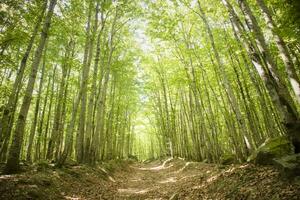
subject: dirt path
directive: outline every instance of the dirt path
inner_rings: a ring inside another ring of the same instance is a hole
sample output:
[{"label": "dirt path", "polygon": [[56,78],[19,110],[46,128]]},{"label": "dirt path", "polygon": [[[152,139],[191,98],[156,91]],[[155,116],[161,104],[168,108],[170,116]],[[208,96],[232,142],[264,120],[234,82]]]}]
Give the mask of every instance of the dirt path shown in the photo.
[{"label": "dirt path", "polygon": [[173,164],[169,164],[170,159],[161,164],[153,163],[149,165],[136,164],[132,166],[130,166],[132,170],[131,173],[124,177],[124,174],[119,174],[123,176],[120,176],[116,175],[117,178],[119,178],[116,199],[168,199],[174,195],[173,199],[177,194],[175,188],[180,184],[180,180],[183,178],[181,173],[183,168],[178,170]]},{"label": "dirt path", "polygon": [[83,200],[127,200],[149,200],[204,199],[257,199],[261,200],[268,199],[280,200],[282,199],[293,200],[300,199],[300,183],[283,181],[280,177],[278,171],[271,167],[256,166],[249,164],[225,166],[195,162],[189,162],[179,159],[168,159],[163,162],[157,161],[145,164],[140,163],[116,162],[105,164],[94,168],[82,165],[72,166],[61,169],[47,167],[43,169],[35,168],[27,169],[24,173],[16,175],[0,175],[0,199],[16,199],[20,200],[24,199],[51,199],[55,200],[60,199]]},{"label": "dirt path", "polygon": [[134,164],[130,166],[131,170],[127,173],[122,172],[115,174],[117,189],[114,199],[202,199],[292,199],[300,199],[300,187],[283,181],[279,177],[279,173],[272,168],[264,167],[256,167],[250,164],[231,166],[218,166],[209,164],[193,162],[186,162],[182,160],[174,160],[168,159],[162,163],[158,162],[147,164]]}]

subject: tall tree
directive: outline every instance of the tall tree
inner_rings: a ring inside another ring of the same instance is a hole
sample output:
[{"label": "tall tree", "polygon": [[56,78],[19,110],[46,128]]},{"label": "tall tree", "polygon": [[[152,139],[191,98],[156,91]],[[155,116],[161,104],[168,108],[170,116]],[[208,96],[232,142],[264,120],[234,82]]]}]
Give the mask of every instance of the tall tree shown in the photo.
[{"label": "tall tree", "polygon": [[[86,109],[87,87],[90,68],[91,60],[93,56],[93,45],[95,30],[91,35],[91,17],[94,4],[94,0],[90,0],[89,3],[88,18],[87,22],[86,35],[85,47],[83,64],[81,81],[80,90],[82,91],[80,94],[80,98],[81,106],[80,104],[79,122],[79,126],[77,135],[76,140],[76,149],[77,161],[79,162],[83,162],[84,152],[85,125],[86,119]],[[97,31],[97,28],[98,24],[96,24],[98,20],[98,7],[96,13],[95,17],[96,21],[95,22],[95,28]]]},{"label": "tall tree", "polygon": [[264,0],[257,0],[257,3],[261,9],[264,15],[264,18],[268,26],[271,30],[274,36],[275,41],[281,57],[284,63],[285,67],[287,73],[292,87],[297,99],[298,103],[300,103],[300,80],[298,76],[297,75],[295,67],[293,62],[292,57],[288,50],[288,48],[285,42],[278,31],[278,28],[272,17],[272,15],[269,9],[265,3]]},{"label": "tall tree", "polygon": [[[266,86],[269,90],[271,96],[277,107],[281,112],[283,116],[283,122],[287,129],[287,131],[293,142],[298,147],[300,143],[300,135],[296,133],[299,129],[299,113],[297,112],[297,108],[293,99],[282,77],[279,75],[278,68],[267,46],[264,36],[258,23],[246,0],[238,0],[240,7],[244,14],[247,21],[247,26],[248,24],[250,30],[255,34],[256,40],[255,40],[260,51],[264,56],[263,60],[265,65],[263,69],[265,71],[265,75],[263,78],[267,81]],[[275,88],[276,94],[273,93]]]},{"label": "tall tree", "polygon": [[13,86],[12,91],[6,104],[3,110],[3,113],[0,124],[0,146],[1,144],[0,153],[0,158],[1,162],[6,160],[7,149],[9,141],[11,136],[11,132],[13,125],[14,117],[15,113],[16,105],[18,101],[18,97],[22,86],[22,82],[27,62],[29,56],[32,48],[34,44],[35,39],[37,35],[45,13],[47,6],[47,1],[44,1],[41,10],[40,14],[38,17],[34,27],[32,35],[28,43],[28,45],[24,54],[21,61]]},{"label": "tall tree", "polygon": [[13,139],[9,152],[8,159],[5,168],[5,173],[12,173],[17,172],[20,168],[19,162],[22,143],[25,129],[25,124],[32,97],[32,93],[33,91],[37,73],[40,62],[48,34],[53,13],[57,0],[51,0],[50,3],[41,34],[41,37],[37,48],[35,52],[34,58],[31,69],[30,76],[25,93],[25,94],[16,125],[16,128],[14,132]]}]

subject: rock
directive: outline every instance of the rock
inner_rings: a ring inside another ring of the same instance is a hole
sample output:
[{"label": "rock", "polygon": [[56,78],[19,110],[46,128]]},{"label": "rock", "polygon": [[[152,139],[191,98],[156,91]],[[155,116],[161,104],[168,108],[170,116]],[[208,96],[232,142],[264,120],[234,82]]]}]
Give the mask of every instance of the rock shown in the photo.
[{"label": "rock", "polygon": [[299,135],[300,131],[300,121],[295,121],[285,124],[287,131],[287,132],[290,137],[295,148],[295,153],[300,153],[300,133]]},{"label": "rock", "polygon": [[278,168],[280,172],[282,177],[289,179],[292,179],[298,176],[300,176],[300,154],[295,154],[293,155],[285,156],[281,158],[275,159],[274,160],[274,165]]},{"label": "rock", "polygon": [[247,161],[250,162],[261,165],[273,165],[274,163],[273,159],[277,159],[286,156],[294,154],[294,147],[288,138],[284,136],[280,136],[282,137],[277,137],[272,139],[268,139],[250,156]]},{"label": "rock", "polygon": [[229,165],[235,163],[235,156],[232,154],[224,154],[221,158],[221,162],[219,162],[223,165]]}]

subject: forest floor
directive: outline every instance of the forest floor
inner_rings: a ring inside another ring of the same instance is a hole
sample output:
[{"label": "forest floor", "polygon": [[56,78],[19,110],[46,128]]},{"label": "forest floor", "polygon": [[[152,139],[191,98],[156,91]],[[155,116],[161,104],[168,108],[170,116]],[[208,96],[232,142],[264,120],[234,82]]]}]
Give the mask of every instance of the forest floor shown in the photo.
[{"label": "forest floor", "polygon": [[61,169],[57,169],[45,164],[23,167],[25,171],[16,175],[0,175],[0,199],[71,199],[75,200],[84,199],[170,199],[270,199],[300,199],[300,185],[299,181],[289,182],[281,179],[278,171],[271,167],[256,166],[249,164],[224,166],[195,162],[189,162],[178,159],[169,159],[164,161],[155,161],[148,163],[143,163],[119,161],[115,161],[93,168],[83,165],[71,166]]}]

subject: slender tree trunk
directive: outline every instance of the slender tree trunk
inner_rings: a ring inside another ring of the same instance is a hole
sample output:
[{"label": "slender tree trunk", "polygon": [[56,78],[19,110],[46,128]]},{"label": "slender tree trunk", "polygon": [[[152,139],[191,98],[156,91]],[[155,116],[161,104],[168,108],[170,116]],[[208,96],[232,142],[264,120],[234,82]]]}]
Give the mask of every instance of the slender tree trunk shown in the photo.
[{"label": "slender tree trunk", "polygon": [[45,11],[47,7],[47,1],[44,1],[42,9],[40,14],[34,27],[33,32],[23,57],[20,64],[15,81],[13,85],[13,88],[8,100],[7,104],[5,105],[3,114],[1,119],[0,126],[0,155],[1,161],[7,160],[6,159],[7,148],[8,146],[9,140],[11,136],[11,132],[13,124],[15,111],[19,93],[20,93],[21,87],[22,82],[26,66],[27,61],[34,43],[36,37],[38,33],[38,31],[43,19]]},{"label": "slender tree trunk", "polygon": [[[248,63],[244,55],[243,56],[245,66],[248,71],[252,81],[260,95],[260,99],[261,105],[266,109],[262,109],[266,125],[267,124],[271,128],[270,132],[276,132],[275,124],[270,120],[270,115],[268,107],[266,104],[268,100],[265,96],[265,91],[263,87],[262,88],[260,82],[257,78],[257,74],[265,85],[268,91],[272,101],[274,105],[278,109],[277,111],[281,111],[279,99],[275,87],[272,86],[272,79],[268,75],[264,68],[261,54],[256,46],[255,42],[244,36],[246,32],[244,26],[237,15],[232,6],[227,0],[221,0],[230,13],[230,17],[233,28],[234,34],[238,42],[241,42],[241,47],[244,46],[252,63],[255,69],[256,70],[252,70],[251,66],[249,67]],[[279,129],[281,127],[281,123],[277,125],[279,125]],[[275,110],[275,116],[277,114]]]},{"label": "slender tree trunk", "polygon": [[73,133],[78,110],[80,101],[81,92],[80,90],[77,96],[76,96],[74,100],[72,114],[66,132],[65,145],[64,149],[62,153],[58,159],[56,163],[57,167],[62,167],[70,154],[72,149],[73,143]]},{"label": "slender tree trunk", "polygon": [[51,77],[50,75],[48,79],[46,93],[44,99],[43,106],[39,123],[37,130],[38,136],[37,135],[37,140],[35,148],[35,160],[40,160],[41,156],[40,157],[41,151],[41,140],[43,128],[44,121],[46,108],[48,100],[49,93],[50,89],[51,81]]},{"label": "slender tree trunk", "polygon": [[65,56],[64,60],[62,64],[62,76],[60,84],[59,89],[56,106],[54,117],[52,132],[51,137],[48,144],[47,155],[47,159],[50,160],[53,158],[54,148],[58,139],[59,131],[59,129],[61,125],[62,109],[63,109],[62,105],[64,92],[65,91],[66,79],[67,74],[69,65],[68,59],[69,59],[73,41],[71,41],[67,44],[65,52]]},{"label": "slender tree trunk", "polygon": [[39,44],[36,50],[28,83],[23,101],[17,121],[12,143],[9,152],[8,160],[5,167],[5,173],[14,173],[19,171],[20,167],[19,162],[20,156],[20,152],[22,144],[25,128],[25,124],[32,97],[32,93],[33,91],[37,73],[41,58],[48,34],[48,31],[50,27],[51,19],[53,14],[54,8],[58,0],[51,0],[49,8],[43,27]]},{"label": "slender tree trunk", "polygon": [[[232,90],[232,87],[227,77],[224,64],[222,61],[218,51],[215,45],[215,43],[213,35],[205,14],[202,8],[199,0],[198,0],[198,4],[200,13],[200,17],[201,17],[204,23],[207,30],[208,34],[212,47],[215,57],[216,58],[220,74],[222,77],[221,82],[224,87],[227,94],[229,103],[236,116],[237,122],[239,126],[240,130],[240,132],[245,131],[247,131],[247,129],[239,107],[238,102]],[[243,154],[239,155],[239,159],[244,159],[245,154],[244,156]],[[240,138],[241,138],[241,135],[236,135]]]},{"label": "slender tree trunk", "polygon": [[[87,122],[86,129],[86,133],[85,150],[85,154],[86,162],[91,162],[89,161],[90,157],[89,154],[91,150],[91,140],[93,131],[94,123],[94,117],[95,107],[94,105],[96,100],[97,92],[96,88],[97,88],[98,71],[100,58],[101,54],[101,37],[105,26],[105,22],[103,16],[103,11],[101,14],[101,29],[99,33],[98,32],[96,52],[94,66],[93,78],[92,83],[92,87],[93,89],[91,95],[90,93],[88,108]],[[98,13],[98,10],[95,12]],[[99,79],[102,79],[102,75],[101,78]],[[97,6],[99,6],[98,3]]]},{"label": "slender tree trunk", "polygon": [[[56,147],[55,156],[55,160],[58,160],[60,155],[62,154],[63,147],[64,129],[66,120],[67,104],[68,90],[69,84],[69,80],[71,69],[72,68],[69,68],[67,74],[66,79],[66,83],[64,87],[64,91],[62,105],[61,120],[58,131],[58,135]],[[72,54],[72,58],[74,58],[74,45],[73,47]]]},{"label": "slender tree trunk", "polygon": [[90,32],[91,22],[91,18],[93,5],[93,1],[91,0],[90,0],[89,5],[88,18],[86,32],[86,36],[85,47],[83,64],[81,81],[80,90],[82,90],[80,98],[81,105],[80,106],[80,110],[78,126],[78,131],[76,139],[76,157],[78,162],[80,163],[83,161],[84,153],[84,142],[85,134],[86,112],[86,105],[87,91],[88,79],[90,67],[90,60],[92,59],[93,53],[93,36]]},{"label": "slender tree trunk", "polygon": [[102,71],[106,74],[104,74],[104,80],[103,87],[101,87],[101,81],[99,84],[99,92],[100,96],[98,98],[97,102],[98,108],[96,114],[96,122],[97,122],[95,130],[95,136],[92,142],[91,153],[90,151],[91,159],[91,164],[95,164],[97,160],[103,156],[101,150],[103,147],[100,148],[100,144],[103,145],[104,143],[103,138],[104,140],[104,118],[107,89],[108,85],[111,65],[113,53],[115,48],[113,44],[114,39],[115,23],[116,25],[117,15],[117,9],[116,12],[111,28],[110,33],[110,38],[108,42],[108,46],[109,52],[106,68],[107,69]]},{"label": "slender tree trunk", "polygon": [[30,162],[32,161],[32,150],[35,134],[37,126],[39,109],[40,109],[40,105],[41,93],[42,93],[44,77],[46,64],[46,55],[47,47],[45,47],[43,62],[43,65],[41,75],[38,92],[38,96],[36,102],[36,104],[34,113],[34,117],[33,122],[31,127],[30,132],[29,140],[26,155],[26,160]]},{"label": "slender tree trunk", "polygon": [[[295,103],[289,92],[288,88],[282,79],[279,75],[277,67],[269,51],[265,40],[261,30],[246,0],[238,0],[239,6],[240,4],[241,9],[244,13],[249,27],[253,32],[255,34],[257,45],[264,56],[263,62],[264,60],[266,63],[265,74],[267,75],[262,78],[266,80],[266,86],[268,89],[271,94],[271,97],[277,96],[279,99],[274,100],[277,104],[279,110],[281,111],[283,119],[282,119],[285,126],[288,134],[296,147],[297,151],[300,151],[300,123],[299,114],[296,107]],[[275,89],[275,95],[270,92]]]},{"label": "slender tree trunk", "polygon": [[54,93],[55,88],[54,87],[55,83],[55,79],[57,67],[57,65],[55,65],[54,68],[52,78],[51,93],[50,100],[49,104],[48,111],[47,119],[44,133],[43,142],[43,159],[46,159],[47,155],[47,148],[48,134],[50,125],[50,121],[52,109],[52,107],[54,100]]},{"label": "slender tree trunk", "polygon": [[274,36],[275,41],[281,57],[284,63],[286,71],[297,100],[299,104],[300,102],[300,81],[297,75],[294,64],[292,58],[284,41],[277,31],[278,29],[277,25],[275,23],[272,18],[272,15],[269,10],[267,6],[265,5],[264,0],[256,0],[257,3],[260,7],[264,15],[265,20],[268,26],[271,30]]}]

